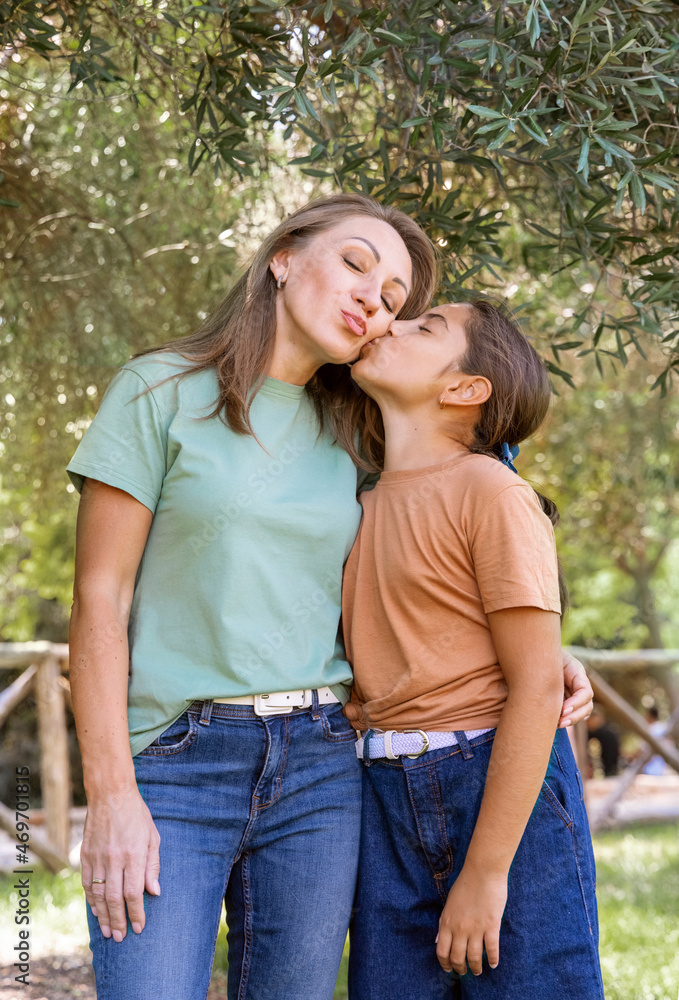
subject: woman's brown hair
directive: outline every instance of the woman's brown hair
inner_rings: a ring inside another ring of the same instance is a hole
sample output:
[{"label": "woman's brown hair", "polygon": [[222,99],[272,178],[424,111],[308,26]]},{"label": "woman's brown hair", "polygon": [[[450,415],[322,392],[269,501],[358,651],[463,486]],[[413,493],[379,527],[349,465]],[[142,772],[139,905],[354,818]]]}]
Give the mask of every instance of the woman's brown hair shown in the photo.
[{"label": "woman's brown hair", "polygon": [[[492,387],[491,395],[481,406],[470,451],[489,455],[501,461],[504,442],[513,447],[534,434],[542,424],[548,412],[552,391],[546,367],[540,356],[502,305],[482,298],[471,302],[465,329],[467,348],[463,357],[455,361],[455,369],[465,374],[482,376],[488,379]],[[559,521],[558,509],[552,501],[534,489],[544,511],[555,527]],[[559,564],[559,587],[563,615],[568,605],[568,595],[562,570]]]},{"label": "woman's brown hair", "polygon": [[[199,328],[192,334],[138,353],[135,358],[157,350],[179,352],[191,365],[179,377],[213,367],[217,368],[219,396],[209,417],[218,415],[236,433],[253,434],[249,414],[253,397],[265,380],[273,353],[276,324],[276,283],[269,267],[270,260],[281,250],[298,250],[314,237],[352,215],[367,216],[386,222],[402,237],[412,261],[412,289],[399,315],[403,320],[420,315],[429,305],[436,286],[436,256],[432,242],[412,219],[399,210],[358,194],[335,195],[309,203],[289,216],[263,241],[246,270]],[[374,404],[353,386],[348,366],[327,364],[321,367],[306,387],[314,403],[321,428],[327,423],[334,438],[361,467],[373,469],[380,457],[380,446],[371,430],[376,417]]]}]

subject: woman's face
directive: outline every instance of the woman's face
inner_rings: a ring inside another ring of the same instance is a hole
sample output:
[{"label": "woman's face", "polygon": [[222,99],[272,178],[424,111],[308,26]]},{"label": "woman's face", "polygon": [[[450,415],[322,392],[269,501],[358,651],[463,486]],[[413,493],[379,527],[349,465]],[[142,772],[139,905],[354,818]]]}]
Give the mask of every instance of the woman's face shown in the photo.
[{"label": "woman's face", "polygon": [[436,398],[450,379],[447,373],[456,360],[462,358],[467,348],[465,329],[470,307],[465,304],[447,304],[432,309],[416,319],[393,322],[385,335],[362,348],[360,359],[352,366],[352,377],[367,394],[377,399],[388,397],[415,404]]},{"label": "woman's face", "polygon": [[411,289],[412,265],[408,251],[401,237],[388,223],[365,216],[357,215],[348,218],[315,237],[300,250],[280,252],[271,260],[270,268],[275,278],[282,276],[285,283],[277,298],[277,342],[284,341],[289,350],[310,359],[316,368],[325,363],[345,363],[355,360],[366,343],[383,336],[405,303]]}]

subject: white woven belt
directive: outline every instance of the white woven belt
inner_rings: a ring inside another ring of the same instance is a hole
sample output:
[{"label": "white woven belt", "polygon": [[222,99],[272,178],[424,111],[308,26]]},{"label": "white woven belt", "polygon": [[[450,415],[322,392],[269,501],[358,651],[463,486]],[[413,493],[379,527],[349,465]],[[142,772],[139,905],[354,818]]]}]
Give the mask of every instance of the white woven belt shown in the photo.
[{"label": "white woven belt", "polygon": [[[428,751],[456,745],[460,742],[454,732],[426,732],[422,730],[392,731],[382,732],[370,730],[356,742],[356,752],[359,759],[371,760],[381,758],[394,760],[401,756],[416,758]],[[492,727],[478,730],[464,731],[468,740],[492,731]],[[364,747],[369,734],[367,757],[364,757]]]},{"label": "white woven belt", "polygon": [[[261,716],[287,714],[291,712],[296,708],[307,709],[312,706],[313,689],[300,689],[292,691],[271,693],[230,698],[218,698],[212,699],[215,704],[241,705],[253,707],[255,714]],[[319,705],[339,703],[339,699],[328,686],[317,689]]]}]

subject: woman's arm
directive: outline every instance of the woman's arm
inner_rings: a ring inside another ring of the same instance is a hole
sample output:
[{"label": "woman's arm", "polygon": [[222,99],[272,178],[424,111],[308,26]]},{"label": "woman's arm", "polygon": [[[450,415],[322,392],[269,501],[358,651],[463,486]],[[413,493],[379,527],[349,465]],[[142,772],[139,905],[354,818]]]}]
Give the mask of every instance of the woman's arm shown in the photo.
[{"label": "woman's arm", "polygon": [[[150,814],[138,790],[129,745],[127,711],[129,656],[127,630],[135,579],[153,517],[150,510],[124,491],[92,479],[84,480],[77,524],[74,595],[70,629],[70,674],[74,714],[81,753],[88,808],[81,854],[82,878],[86,896],[105,936],[121,942],[127,929],[126,908],[134,931],[139,934],[144,926],[143,890],[159,894],[159,837]],[[106,882],[92,884],[93,877]]]},{"label": "woman's arm", "polygon": [[473,973],[481,974],[484,940],[489,964],[494,968],[499,960],[499,929],[506,901],[508,871],[543,783],[564,696],[559,614],[530,607],[497,610],[488,614],[492,638],[508,688],[508,697],[496,732],[480,811],[463,868],[451,889],[441,917],[437,942],[437,956],[444,969],[466,973],[466,959]]}]

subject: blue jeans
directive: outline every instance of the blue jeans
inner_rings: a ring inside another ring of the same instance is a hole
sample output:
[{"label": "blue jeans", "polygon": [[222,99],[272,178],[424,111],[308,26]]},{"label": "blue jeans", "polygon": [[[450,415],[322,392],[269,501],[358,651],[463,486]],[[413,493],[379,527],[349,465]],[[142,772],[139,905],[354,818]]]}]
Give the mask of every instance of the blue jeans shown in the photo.
[{"label": "blue jeans", "polygon": [[362,834],[356,907],[352,923],[349,978],[351,1000],[487,1000],[604,1000],[599,961],[594,862],[580,777],[565,730],[556,733],[545,781],[512,864],[508,882],[508,899],[501,926],[499,967],[492,971],[485,960],[482,975],[445,973],[436,959],[435,944],[439,918],[450,888],[460,872],[477,819],[495,732],[469,740],[459,733],[460,745],[429,752],[417,759],[377,760],[364,765]]},{"label": "blue jeans", "polygon": [[354,897],[360,830],[361,766],[354,751],[355,734],[338,704],[319,706],[316,693],[312,709],[259,719],[249,707],[196,702],[149,747],[134,758],[138,784],[160,833],[160,897],[145,895],[146,927],[139,936],[129,930],[122,943],[103,938],[97,921],[88,910],[98,1000],[204,1000],[208,990],[223,900],[227,911],[229,957],[228,1000],[332,1000]]}]

